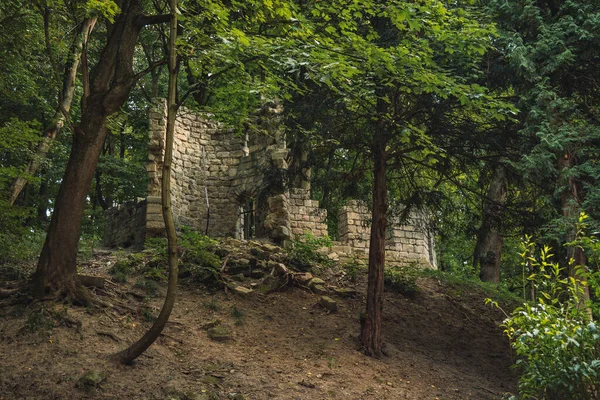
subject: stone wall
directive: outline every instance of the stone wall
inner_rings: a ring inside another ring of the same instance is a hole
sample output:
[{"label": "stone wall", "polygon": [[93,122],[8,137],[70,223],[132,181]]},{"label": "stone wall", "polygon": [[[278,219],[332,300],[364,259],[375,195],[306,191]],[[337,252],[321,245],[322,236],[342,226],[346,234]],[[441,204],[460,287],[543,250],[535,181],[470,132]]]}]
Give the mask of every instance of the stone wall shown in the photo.
[{"label": "stone wall", "polygon": [[328,235],[326,222],[327,214],[327,210],[319,208],[319,201],[310,199],[310,189],[292,188],[289,193],[289,210],[292,234],[295,236],[309,233],[315,236],[320,237]]},{"label": "stone wall", "polygon": [[[327,235],[326,210],[320,209],[318,201],[310,199],[310,182],[304,182],[301,188],[283,189],[283,173],[287,168],[288,151],[280,122],[281,108],[275,105],[263,107],[255,116],[254,130],[242,133],[225,128],[208,115],[196,114],[182,108],[176,118],[171,187],[172,206],[176,224],[190,226],[199,231],[215,237],[231,236],[240,239],[255,237],[269,238],[278,243],[306,233],[319,237]],[[161,177],[166,131],[166,103],[159,100],[150,112],[149,150],[147,167],[148,181],[148,196],[146,202],[127,204],[107,211],[105,246],[142,245],[145,237],[164,234],[164,225],[161,209]],[[386,257],[390,266],[411,263],[437,268],[433,248],[433,236],[426,226],[425,219],[415,213],[402,225],[391,223],[386,238]],[[339,242],[327,251],[333,259],[345,261],[355,259],[366,260],[368,256],[370,232],[370,212],[362,202],[350,201],[340,211],[338,224]]]},{"label": "stone wall", "polygon": [[[411,214],[407,221],[401,224],[391,221],[386,237],[386,264],[396,266],[409,264],[413,263],[424,267],[437,268],[437,263],[433,246],[433,233],[427,229],[427,224],[424,217],[415,212]],[[338,215],[338,226],[339,242],[329,250],[332,258],[347,261],[353,258],[367,261],[370,241],[370,221],[371,217],[369,209],[361,202],[352,200],[342,207]]]},{"label": "stone wall", "polygon": [[128,202],[111,208],[105,211],[105,226],[103,244],[106,247],[129,247],[142,248],[146,235],[146,212],[147,204],[146,200]]},{"label": "stone wall", "polygon": [[[288,167],[285,159],[288,153],[283,136],[279,130],[281,125],[273,122],[279,120],[280,108],[273,106],[264,108],[256,115],[258,130],[241,134],[223,127],[208,115],[194,114],[183,108],[178,115],[175,126],[171,191],[173,210],[176,224],[187,225],[213,236],[223,236],[244,237],[244,225],[254,221],[252,236],[268,237],[270,233],[264,226],[265,217],[270,214],[268,199],[273,193],[282,190],[265,178],[267,171]],[[149,181],[148,222],[148,236],[163,232],[162,218],[157,218],[161,207],[153,207],[161,192],[160,172],[164,155],[164,139],[166,132],[166,105],[161,102],[150,113],[150,150],[147,167]],[[252,215],[251,220],[243,216]]]}]

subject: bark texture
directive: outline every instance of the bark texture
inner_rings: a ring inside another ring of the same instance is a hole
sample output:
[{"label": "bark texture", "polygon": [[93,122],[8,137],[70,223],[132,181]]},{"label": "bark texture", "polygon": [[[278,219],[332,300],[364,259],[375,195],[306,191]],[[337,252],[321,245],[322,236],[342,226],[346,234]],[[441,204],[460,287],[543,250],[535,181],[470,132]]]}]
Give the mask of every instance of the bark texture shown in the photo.
[{"label": "bark texture", "polygon": [[107,42],[91,75],[89,87],[86,92],[90,94],[82,98],[81,122],[74,129],[72,148],[63,179],[56,199],[56,203],[47,235],[32,281],[36,297],[44,297],[47,292],[57,292],[76,303],[89,304],[89,296],[77,279],[76,260],[81,224],[86,198],[104,143],[107,131],[104,127],[108,117],[119,110],[127,98],[131,89],[139,77],[133,71],[132,65],[135,46],[142,26],[138,19],[142,12],[141,0],[124,0],[119,4],[122,11],[109,28]]},{"label": "bark texture", "polygon": [[499,283],[500,279],[500,265],[503,242],[502,229],[507,193],[506,170],[504,166],[500,164],[495,167],[484,204],[484,208],[482,218],[482,223],[478,233],[478,237],[474,253],[474,268],[480,267],[480,279],[485,282]]},{"label": "bark texture", "polygon": [[376,138],[376,142],[373,148],[374,174],[374,182],[372,194],[373,205],[372,210],[372,222],[370,238],[367,297],[367,301],[365,314],[361,318],[361,344],[366,355],[379,358],[382,354],[382,321],[385,256],[385,235],[387,227],[387,192],[386,169],[387,156],[386,149],[386,140],[381,136]]}]

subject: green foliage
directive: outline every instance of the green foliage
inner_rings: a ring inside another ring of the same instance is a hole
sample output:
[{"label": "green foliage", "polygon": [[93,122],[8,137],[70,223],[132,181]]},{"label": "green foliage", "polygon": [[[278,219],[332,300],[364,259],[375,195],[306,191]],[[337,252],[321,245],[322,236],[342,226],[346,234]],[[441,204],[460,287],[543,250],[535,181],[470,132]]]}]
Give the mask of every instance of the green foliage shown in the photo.
[{"label": "green foliage", "polygon": [[51,312],[42,306],[42,307],[32,310],[28,314],[23,329],[29,332],[38,332],[42,335],[49,335],[52,331],[55,325],[54,319]]},{"label": "green foliage", "polygon": [[152,280],[157,282],[166,281],[167,277],[167,272],[164,266],[165,265],[157,265],[145,269],[143,273],[143,277],[147,280]]},{"label": "green foliage", "polygon": [[8,232],[4,233],[0,233],[0,269],[4,269],[4,267],[9,267],[9,264],[16,266],[19,262],[30,261],[36,258],[39,254],[41,250],[45,236],[44,232],[36,230],[29,232],[25,232],[21,234]]},{"label": "green foliage", "polygon": [[331,261],[326,257],[317,251],[324,247],[330,247],[334,244],[329,237],[316,237],[312,234],[306,233],[290,241],[288,251],[291,264],[300,270],[308,270],[314,265],[320,263],[327,264]]},{"label": "green foliage", "polygon": [[351,282],[356,282],[358,277],[359,272],[360,270],[365,268],[364,263],[360,262],[358,259],[354,258],[343,265],[343,267],[348,277]]},{"label": "green foliage", "polygon": [[220,310],[220,306],[217,301],[213,296],[210,300],[211,301],[207,301],[203,302],[203,307],[210,311],[217,312]]},{"label": "green foliage", "polygon": [[394,267],[387,267],[384,271],[384,282],[388,288],[401,294],[407,297],[415,297],[419,292],[419,288],[416,282],[421,273],[422,268],[414,265],[406,265],[408,266]]},{"label": "green foliage", "polygon": [[145,308],[142,313],[142,319],[147,322],[154,322],[154,321],[156,318],[150,309],[146,308]]},{"label": "green foliage", "polygon": [[109,274],[113,275],[114,280],[122,283],[127,282],[128,277],[135,271],[136,267],[137,266],[128,259],[122,259],[117,261],[116,261],[114,265],[108,270]]},{"label": "green foliage", "polygon": [[237,326],[241,325],[244,323],[243,319],[245,314],[244,313],[244,312],[240,310],[235,306],[233,306],[231,311],[231,315],[234,319],[234,324]]},{"label": "green foliage", "polygon": [[597,237],[598,233],[594,232],[593,236],[588,234],[590,227],[588,223],[589,217],[585,212],[581,212],[578,220],[576,240],[565,245],[572,247],[576,247],[582,249],[587,257],[587,264],[586,268],[579,271],[582,277],[586,279],[589,288],[591,300],[589,306],[593,313],[594,319],[600,318],[600,241]]},{"label": "green foliage", "polygon": [[135,287],[143,290],[147,295],[151,297],[157,297],[160,293],[160,288],[159,283],[154,280],[151,280],[141,277],[136,280]]},{"label": "green foliage", "polygon": [[190,281],[214,284],[220,281],[220,270],[221,266],[220,259],[214,252],[217,242],[209,237],[200,234],[184,226],[180,235],[179,244],[182,249],[181,258],[181,272],[189,277]]},{"label": "green foliage", "polygon": [[563,269],[556,263],[551,261],[552,256],[550,247],[544,246],[536,256],[534,244],[528,239],[523,245],[522,259],[533,267],[534,272],[528,279],[534,286],[538,296],[534,304],[525,304],[514,311],[504,322],[505,331],[518,358],[515,365],[521,368],[522,373],[518,386],[520,398],[561,398],[596,399],[600,398],[600,335],[596,324],[589,319],[581,299],[585,283],[571,277],[565,278]]},{"label": "green foliage", "polygon": [[13,179],[20,175],[23,160],[27,160],[30,155],[30,149],[39,139],[40,124],[36,121],[23,121],[16,118],[12,118],[0,126],[0,252],[0,264],[10,261],[11,262],[31,258],[34,253],[40,250],[40,246],[36,243],[39,235],[32,229],[25,229],[24,222],[31,216],[33,209],[29,207],[10,206],[7,200],[7,196]]}]

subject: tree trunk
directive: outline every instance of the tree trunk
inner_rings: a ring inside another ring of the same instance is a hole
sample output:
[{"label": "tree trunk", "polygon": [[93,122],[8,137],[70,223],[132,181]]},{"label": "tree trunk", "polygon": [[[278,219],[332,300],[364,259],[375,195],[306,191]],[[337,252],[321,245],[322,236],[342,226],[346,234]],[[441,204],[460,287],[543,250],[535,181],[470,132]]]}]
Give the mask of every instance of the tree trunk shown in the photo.
[{"label": "tree trunk", "polygon": [[47,292],[54,292],[65,296],[73,302],[86,305],[90,303],[89,295],[77,279],[76,258],[81,225],[86,199],[98,160],[106,138],[105,124],[108,116],[118,111],[127,98],[131,89],[139,77],[133,73],[132,65],[135,46],[142,24],[137,22],[142,10],[141,0],[123,0],[120,5],[122,12],[118,15],[114,24],[110,26],[107,42],[92,73],[87,94],[82,100],[81,123],[75,127],[71,152],[57,197],[50,225],[36,271],[32,277],[32,283],[36,297],[44,297]]},{"label": "tree trunk", "polygon": [[165,223],[168,242],[169,281],[167,293],[164,304],[159,315],[152,326],[143,337],[126,349],[116,355],[120,362],[124,364],[129,364],[145,351],[158,337],[166,325],[174,305],[177,287],[178,271],[177,238],[171,206],[170,186],[171,178],[171,169],[174,135],[174,127],[177,110],[176,95],[178,68],[176,49],[177,25],[177,0],[170,0],[170,5],[172,16],[170,27],[169,56],[169,69],[168,110],[164,160],[162,174],[162,185],[161,189],[163,218]]},{"label": "tree trunk", "polygon": [[370,238],[367,297],[366,312],[361,317],[361,341],[363,349],[366,355],[374,357],[380,357],[382,353],[382,317],[384,282],[385,250],[385,235],[387,227],[387,193],[386,170],[387,155],[386,150],[387,142],[381,134],[376,140],[373,150],[374,172],[374,182],[372,194],[372,222]]},{"label": "tree trunk", "polygon": [[103,138],[98,135],[94,137],[93,133],[102,131],[101,126],[95,130],[93,125],[102,124],[101,116],[96,116],[94,123],[82,123],[81,129],[87,129],[84,135],[79,129],[75,132],[71,153],[56,200],[56,204],[47,235],[37,267],[36,271],[32,278],[36,297],[44,297],[47,290],[66,296],[70,301],[84,305],[88,305],[90,299],[77,279],[76,260],[81,222],[85,205],[85,201],[98,158],[103,144]]},{"label": "tree trunk", "polygon": [[502,232],[502,224],[504,217],[505,205],[507,193],[506,170],[504,166],[500,164],[495,167],[486,198],[482,218],[482,223],[478,233],[478,237],[474,257],[474,268],[480,267],[480,279],[485,282],[499,283],[500,279],[500,264],[503,241]]},{"label": "tree trunk", "polygon": [[75,45],[71,49],[70,57],[71,63],[66,65],[63,80],[63,87],[59,94],[59,104],[54,115],[49,124],[45,127],[42,141],[38,146],[36,153],[23,172],[22,176],[15,178],[11,186],[9,197],[9,204],[12,206],[27,183],[29,178],[35,174],[45,159],[58,133],[63,126],[65,121],[65,116],[70,110],[74,94],[75,85],[78,66],[81,59],[82,51],[96,23],[97,18],[91,18],[83,21],[81,25],[81,40],[77,40]]},{"label": "tree trunk", "polygon": [[[575,241],[577,234],[576,221],[578,221],[582,200],[581,195],[581,183],[572,175],[569,176],[569,170],[577,164],[574,156],[568,152],[558,159],[558,165],[560,173],[559,179],[566,180],[566,187],[561,194],[561,206],[563,215],[570,227],[565,240],[569,242]],[[575,263],[569,263],[569,276],[575,278],[577,282],[585,282],[586,278],[579,273],[579,268],[585,268],[587,263],[587,259],[583,249],[577,246],[567,247],[567,257],[570,262],[571,258]],[[582,292],[579,301],[583,308],[590,299],[589,287],[586,285],[582,285]],[[592,317],[592,311],[587,309],[589,316]]]}]

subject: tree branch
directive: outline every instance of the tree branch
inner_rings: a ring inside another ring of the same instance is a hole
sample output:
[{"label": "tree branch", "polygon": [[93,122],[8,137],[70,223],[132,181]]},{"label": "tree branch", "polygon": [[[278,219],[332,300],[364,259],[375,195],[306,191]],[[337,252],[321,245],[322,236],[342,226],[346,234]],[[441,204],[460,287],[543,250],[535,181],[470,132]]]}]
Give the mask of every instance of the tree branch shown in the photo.
[{"label": "tree branch", "polygon": [[169,22],[171,18],[171,14],[164,14],[160,15],[141,15],[137,18],[136,23],[141,27],[152,25],[160,24]]}]

